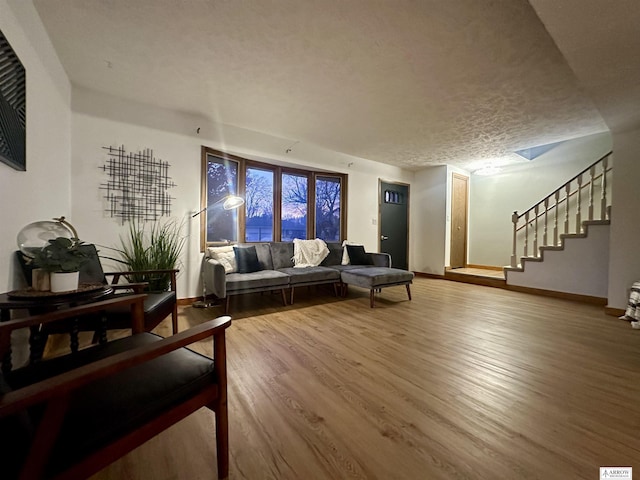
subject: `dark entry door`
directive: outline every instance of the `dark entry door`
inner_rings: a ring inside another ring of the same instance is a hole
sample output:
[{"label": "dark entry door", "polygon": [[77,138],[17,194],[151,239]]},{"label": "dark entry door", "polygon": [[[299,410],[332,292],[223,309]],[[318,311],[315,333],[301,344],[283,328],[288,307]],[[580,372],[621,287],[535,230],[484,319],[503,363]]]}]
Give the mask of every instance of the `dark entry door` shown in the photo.
[{"label": "dark entry door", "polygon": [[405,184],[392,183],[380,181],[379,200],[379,210],[380,222],[379,226],[380,236],[379,248],[380,252],[391,254],[392,263],[392,267],[404,269],[408,269],[408,249],[409,227],[408,223],[409,205],[409,186]]}]

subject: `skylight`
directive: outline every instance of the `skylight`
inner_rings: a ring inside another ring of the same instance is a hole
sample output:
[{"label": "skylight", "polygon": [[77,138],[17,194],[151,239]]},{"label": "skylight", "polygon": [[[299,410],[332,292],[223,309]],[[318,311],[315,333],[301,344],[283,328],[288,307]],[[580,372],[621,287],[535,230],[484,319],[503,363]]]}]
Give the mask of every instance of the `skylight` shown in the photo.
[{"label": "skylight", "polygon": [[530,161],[531,161],[562,143],[563,141],[558,142],[537,146],[532,147],[516,151],[514,153]]}]

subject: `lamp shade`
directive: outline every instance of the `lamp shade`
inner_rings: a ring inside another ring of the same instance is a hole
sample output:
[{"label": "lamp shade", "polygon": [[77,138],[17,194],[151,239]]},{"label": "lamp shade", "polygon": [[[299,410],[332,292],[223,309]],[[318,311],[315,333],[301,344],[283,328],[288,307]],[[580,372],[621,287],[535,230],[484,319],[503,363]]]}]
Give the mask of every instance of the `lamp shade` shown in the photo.
[{"label": "lamp shade", "polygon": [[244,198],[237,196],[233,195],[229,195],[221,199],[220,199],[213,204],[203,208],[191,216],[195,217],[199,215],[206,210],[212,209],[222,203],[223,210],[232,210],[242,206],[245,202]]},{"label": "lamp shade", "polygon": [[226,210],[230,210],[235,209],[241,206],[245,203],[245,201],[242,197],[238,196],[230,195],[224,199],[223,208]]}]

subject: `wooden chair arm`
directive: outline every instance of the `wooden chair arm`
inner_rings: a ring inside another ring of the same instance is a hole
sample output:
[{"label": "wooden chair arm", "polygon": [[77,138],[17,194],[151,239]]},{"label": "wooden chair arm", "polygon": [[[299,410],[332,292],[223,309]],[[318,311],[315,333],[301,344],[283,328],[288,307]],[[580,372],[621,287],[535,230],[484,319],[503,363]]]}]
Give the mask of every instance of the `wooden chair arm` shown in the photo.
[{"label": "wooden chair arm", "polygon": [[112,276],[113,280],[112,285],[118,284],[121,277],[129,275],[160,274],[170,274],[171,291],[176,291],[176,277],[178,272],[179,274],[179,269],[155,269],[153,270],[144,270],[128,271],[108,272],[104,273],[105,277],[108,276]]},{"label": "wooden chair arm", "polygon": [[114,291],[123,290],[132,290],[136,293],[143,293],[144,289],[148,286],[148,282],[131,282],[133,283],[121,284],[113,284],[109,285]]},{"label": "wooden chair arm", "polygon": [[124,275],[141,274],[149,274],[158,273],[162,274],[167,273],[172,273],[177,274],[179,271],[179,269],[156,269],[152,270],[144,270],[128,271],[106,272],[103,274],[106,276]]},{"label": "wooden chair arm", "polygon": [[[141,346],[97,361],[23,388],[7,393],[0,398],[0,418],[9,415],[16,413],[23,409],[51,398],[64,396],[81,386],[106,376],[111,375],[211,336],[224,338],[225,329],[231,325],[231,318],[227,316],[222,316],[153,343]],[[225,344],[216,340],[214,344],[214,359],[216,356],[217,346]]]}]

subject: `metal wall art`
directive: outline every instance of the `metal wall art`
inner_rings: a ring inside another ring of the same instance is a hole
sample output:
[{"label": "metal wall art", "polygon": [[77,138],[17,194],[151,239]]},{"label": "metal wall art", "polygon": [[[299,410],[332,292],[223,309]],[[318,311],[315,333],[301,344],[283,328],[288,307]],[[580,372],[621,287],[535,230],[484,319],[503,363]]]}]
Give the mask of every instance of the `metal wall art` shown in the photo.
[{"label": "metal wall art", "polygon": [[123,223],[127,221],[154,221],[163,216],[170,216],[172,199],[167,190],[176,186],[168,175],[169,163],[154,157],[152,149],[145,149],[136,153],[126,151],[124,147],[101,147],[107,151],[108,158],[101,168],[108,176],[107,182],[100,184],[100,189],[105,191],[104,199],[108,202],[105,211],[113,218],[117,218]]},{"label": "metal wall art", "polygon": [[0,160],[17,170],[26,171],[26,76],[25,69],[2,32],[0,30]]}]

